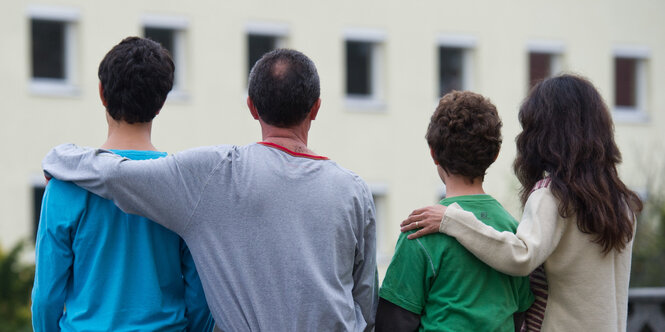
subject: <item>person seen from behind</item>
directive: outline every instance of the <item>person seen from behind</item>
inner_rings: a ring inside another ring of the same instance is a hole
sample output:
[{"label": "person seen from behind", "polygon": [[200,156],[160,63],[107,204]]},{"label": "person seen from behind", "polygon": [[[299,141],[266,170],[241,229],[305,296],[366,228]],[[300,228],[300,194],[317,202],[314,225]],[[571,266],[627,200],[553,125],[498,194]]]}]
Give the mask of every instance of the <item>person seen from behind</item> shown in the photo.
[{"label": "person seen from behind", "polygon": [[[515,326],[521,326],[521,314],[530,306],[535,298],[530,290],[528,277],[512,277],[495,270],[478,259],[454,238],[443,234],[433,234],[411,241],[406,238],[410,232],[400,234],[395,252],[382,284],[377,315],[377,331],[515,331]],[[502,143],[501,132],[502,123],[495,106],[486,98],[473,92],[454,91],[442,97],[428,127],[426,137],[434,163],[441,179],[446,186],[446,197],[439,202],[443,206],[458,206],[470,212],[489,228],[511,233],[517,229],[517,221],[492,197],[484,192],[483,183],[487,168],[496,160]]]},{"label": "person seen from behind", "polygon": [[632,247],[636,216],[642,209],[642,204],[637,194],[627,188],[618,175],[617,166],[621,161],[621,155],[614,139],[614,126],[606,104],[591,82],[579,76],[566,74],[544,80],[533,87],[520,109],[518,117],[523,129],[516,139],[517,154],[514,164],[515,173],[522,186],[520,196],[524,209],[517,233],[501,232],[487,226],[472,213],[455,206],[433,206],[415,210],[402,224],[403,232],[418,231],[408,236],[413,239],[438,231],[454,237],[478,258],[498,270],[511,275],[526,276],[543,263],[549,288],[546,308],[543,315],[542,331],[626,331],[628,290]]}]

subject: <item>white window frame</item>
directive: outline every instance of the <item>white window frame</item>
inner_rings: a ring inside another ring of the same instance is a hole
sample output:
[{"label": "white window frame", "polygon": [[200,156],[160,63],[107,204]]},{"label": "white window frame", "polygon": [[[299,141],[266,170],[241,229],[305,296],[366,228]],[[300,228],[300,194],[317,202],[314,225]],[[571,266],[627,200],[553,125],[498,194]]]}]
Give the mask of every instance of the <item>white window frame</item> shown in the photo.
[{"label": "white window frame", "polygon": [[376,225],[375,224],[376,236],[376,245],[377,265],[384,265],[387,267],[392,257],[392,250],[394,247],[394,243],[387,243],[383,229],[389,228],[388,222],[387,218],[389,214],[387,210],[388,186],[386,183],[380,182],[373,182],[368,183],[373,199],[378,196],[380,199],[377,205],[377,200],[374,200]]},{"label": "white window frame", "polygon": [[[364,28],[351,28],[344,31],[344,48],[349,41],[354,42],[362,42],[371,43],[372,47],[371,64],[371,78],[370,76],[372,91],[368,96],[362,95],[348,94],[344,85],[345,102],[346,106],[349,110],[360,111],[370,111],[383,112],[386,108],[384,97],[385,82],[384,81],[384,45],[387,39],[387,35],[383,30]],[[346,85],[346,77],[344,77],[344,84]],[[343,72],[346,74],[346,67]]]},{"label": "white window frame", "polygon": [[71,97],[79,95],[80,91],[76,78],[77,74],[76,66],[77,62],[77,24],[80,19],[80,9],[69,7],[34,5],[30,5],[27,10],[27,15],[29,20],[49,20],[62,22],[65,26],[65,48],[64,46],[65,71],[63,79],[43,78],[35,78],[30,73],[29,92],[38,95]]},{"label": "white window frame", "polygon": [[[47,182],[43,174],[32,174],[30,177],[30,198],[31,196],[30,203],[30,210],[33,210],[35,201],[32,201],[33,195],[32,191],[36,189],[46,189]],[[36,215],[31,212],[30,217],[31,223],[30,221],[31,226],[32,234],[37,234],[37,230],[39,225],[39,214]],[[38,222],[33,226],[35,218]]]},{"label": "white window frame", "polygon": [[636,60],[636,107],[627,107],[614,105],[615,99],[612,94],[612,112],[613,117],[616,122],[631,123],[641,123],[648,122],[649,118],[647,112],[647,93],[648,85],[647,62],[650,57],[651,50],[647,47],[635,46],[616,46],[613,48],[612,67],[612,93],[614,95],[616,81],[615,80],[614,62],[616,58],[630,58]]},{"label": "white window frame", "polygon": [[141,16],[141,22],[142,32],[147,28],[157,28],[174,30],[174,46],[171,54],[175,65],[174,80],[173,88],[169,93],[167,98],[170,100],[183,101],[189,100],[190,95],[186,88],[187,82],[186,32],[190,26],[189,19],[179,16],[156,14],[145,14]]},{"label": "white window frame", "polygon": [[[550,55],[550,68],[551,70],[550,77],[556,76],[563,72],[564,68],[563,63],[563,55],[565,52],[565,47],[564,43],[560,41],[544,40],[533,40],[528,42],[527,43],[527,55],[531,53],[542,53]],[[528,69],[526,73],[527,88],[530,86],[529,78],[530,74]]]},{"label": "white window frame", "polygon": [[245,26],[246,35],[257,35],[275,37],[277,42],[275,47],[282,48],[287,46],[287,41],[290,31],[288,24],[273,22],[265,22],[251,21],[253,22],[248,22]]},{"label": "white window frame", "polygon": [[440,88],[438,85],[439,83],[439,79],[438,75],[440,63],[438,63],[440,49],[441,47],[448,48],[459,48],[463,49],[463,62],[462,90],[474,90],[474,70],[473,57],[475,49],[477,45],[477,37],[470,35],[465,35],[457,34],[453,35],[449,34],[441,34],[437,37],[436,44],[436,57],[437,61],[436,66],[437,70],[436,81],[436,102],[438,105],[438,100],[443,96],[438,96]]}]

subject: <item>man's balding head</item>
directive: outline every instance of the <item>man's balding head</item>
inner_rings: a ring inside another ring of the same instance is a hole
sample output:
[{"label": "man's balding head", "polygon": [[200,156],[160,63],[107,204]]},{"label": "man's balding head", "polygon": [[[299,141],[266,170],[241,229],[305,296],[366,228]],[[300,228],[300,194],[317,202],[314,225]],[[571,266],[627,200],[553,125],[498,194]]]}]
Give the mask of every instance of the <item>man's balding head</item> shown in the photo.
[{"label": "man's balding head", "polygon": [[248,94],[257,110],[260,117],[265,123],[278,127],[287,128],[301,123],[306,117],[319,98],[320,94],[320,88],[319,77],[314,63],[302,53],[291,49],[277,49],[265,54],[255,65],[250,72]]}]

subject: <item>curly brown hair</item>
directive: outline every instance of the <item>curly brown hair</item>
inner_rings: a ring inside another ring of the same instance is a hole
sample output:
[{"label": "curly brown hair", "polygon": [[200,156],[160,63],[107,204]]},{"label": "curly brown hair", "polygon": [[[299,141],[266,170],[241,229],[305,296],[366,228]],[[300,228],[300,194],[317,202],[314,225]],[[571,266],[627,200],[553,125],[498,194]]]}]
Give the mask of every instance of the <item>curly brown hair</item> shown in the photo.
[{"label": "curly brown hair", "polygon": [[426,139],[433,153],[433,157],[447,173],[462,176],[472,181],[477,178],[484,178],[487,169],[495,160],[499,152],[502,141],[501,132],[502,123],[499,117],[496,107],[486,98],[479,94],[467,91],[452,91],[442,97],[431,119],[427,130]]},{"label": "curly brown hair", "polygon": [[514,164],[514,170],[522,186],[521,201],[525,204],[534,185],[545,176],[551,177],[551,192],[559,201],[559,214],[564,217],[576,216],[578,229],[583,233],[592,234],[605,253],[613,249],[622,250],[633,237],[633,215],[642,209],[642,204],[638,196],[619,179],[616,166],[621,162],[621,155],[614,139],[614,128],[610,114],[602,98],[591,82],[581,77],[570,75],[563,75],[542,81],[533,87],[520,109],[518,118],[524,130],[516,138],[517,154]]}]

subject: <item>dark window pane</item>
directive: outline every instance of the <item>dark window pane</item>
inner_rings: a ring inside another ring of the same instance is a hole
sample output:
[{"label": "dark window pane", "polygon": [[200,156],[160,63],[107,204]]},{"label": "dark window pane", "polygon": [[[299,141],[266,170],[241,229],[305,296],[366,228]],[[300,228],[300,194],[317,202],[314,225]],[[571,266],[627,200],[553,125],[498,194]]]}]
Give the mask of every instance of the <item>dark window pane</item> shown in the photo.
[{"label": "dark window pane", "polygon": [[150,39],[159,43],[170,52],[172,56],[174,51],[175,41],[174,42],[175,36],[175,30],[166,28],[159,28],[145,27],[144,30],[145,37]]},{"label": "dark window pane", "polygon": [[529,53],[529,86],[530,88],[537,83],[548,77],[552,75],[552,70],[551,65],[552,55],[547,53],[535,53],[531,52],[533,53]]},{"label": "dark window pane", "polygon": [[273,36],[259,35],[254,35],[250,34],[248,37],[248,73],[257,61],[266,53],[275,49],[277,41],[277,37]]},{"label": "dark window pane", "polygon": [[464,61],[463,57],[464,49],[460,48],[440,47],[439,50],[439,94],[441,96],[453,90],[463,90],[463,75]]},{"label": "dark window pane", "polygon": [[31,22],[32,44],[32,76],[35,78],[44,78],[65,79],[65,22],[33,19]]},{"label": "dark window pane", "polygon": [[632,58],[615,58],[615,105],[617,106],[636,107],[636,70],[637,60]]},{"label": "dark window pane", "polygon": [[38,228],[41,210],[42,201],[45,190],[45,187],[41,186],[35,186],[32,188],[33,208],[33,240],[36,239],[37,230]]},{"label": "dark window pane", "polygon": [[366,42],[346,41],[346,90],[347,94],[356,95],[364,95],[368,96],[372,94],[371,78],[372,74],[371,66],[372,67],[371,59],[372,57],[372,43]]}]

